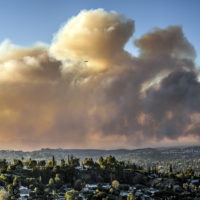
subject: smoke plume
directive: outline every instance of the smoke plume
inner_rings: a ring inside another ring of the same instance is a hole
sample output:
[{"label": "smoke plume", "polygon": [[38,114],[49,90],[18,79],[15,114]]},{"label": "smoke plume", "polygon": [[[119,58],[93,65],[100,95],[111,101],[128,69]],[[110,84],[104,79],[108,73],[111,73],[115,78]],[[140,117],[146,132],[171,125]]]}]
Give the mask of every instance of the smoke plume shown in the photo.
[{"label": "smoke plume", "polygon": [[14,45],[8,40],[3,41],[0,46],[0,143],[2,148],[33,149],[44,147],[83,148],[110,148],[127,147],[131,148],[162,144],[170,144],[187,141],[199,141],[200,91],[200,83],[198,79],[198,71],[194,63],[195,51],[193,47],[185,37],[180,26],[170,26],[165,29],[157,28],[134,41],[140,52],[139,56],[135,57],[126,51],[124,47],[134,31],[134,21],[114,12],[107,12],[99,8],[98,10],[81,11],[78,15],[70,19],[55,35],[50,45],[37,44],[32,47],[26,48]]}]

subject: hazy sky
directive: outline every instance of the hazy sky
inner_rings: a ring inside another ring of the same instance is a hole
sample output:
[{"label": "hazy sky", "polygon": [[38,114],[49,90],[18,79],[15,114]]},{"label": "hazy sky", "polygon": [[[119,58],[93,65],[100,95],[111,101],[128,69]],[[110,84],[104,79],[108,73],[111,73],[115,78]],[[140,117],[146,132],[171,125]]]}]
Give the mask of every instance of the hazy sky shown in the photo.
[{"label": "hazy sky", "polygon": [[78,1],[56,0],[14,0],[0,1],[0,110],[0,144],[2,149],[16,149],[31,150],[45,147],[60,148],[135,148],[151,146],[195,144],[199,143],[200,137],[200,89],[199,74],[200,54],[199,25],[200,13],[199,15],[200,2],[196,0],[187,1],[181,0],[171,1],[154,0],[122,1],[94,0]]}]

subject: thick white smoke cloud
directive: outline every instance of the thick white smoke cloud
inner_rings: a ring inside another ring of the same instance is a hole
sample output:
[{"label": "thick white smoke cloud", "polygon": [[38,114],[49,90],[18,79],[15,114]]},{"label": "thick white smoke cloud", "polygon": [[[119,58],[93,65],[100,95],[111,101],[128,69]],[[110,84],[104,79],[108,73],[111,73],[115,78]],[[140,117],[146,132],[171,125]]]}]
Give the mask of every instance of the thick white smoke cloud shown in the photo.
[{"label": "thick white smoke cloud", "polygon": [[98,10],[83,11],[64,25],[55,36],[50,46],[38,45],[28,48],[19,47],[12,44],[8,41],[3,42],[0,47],[0,143],[4,149],[16,144],[12,148],[38,148],[47,146],[69,148],[103,148],[132,147],[156,145],[158,141],[167,144],[166,142],[181,140],[187,137],[192,140],[194,138],[199,140],[199,111],[200,99],[199,95],[200,84],[197,79],[198,75],[194,64],[195,52],[192,46],[184,36],[181,27],[177,26],[169,27],[163,30],[158,28],[135,41],[135,45],[140,49],[139,57],[134,57],[124,50],[124,46],[134,32],[134,21],[114,12],[107,12],[99,8]]},{"label": "thick white smoke cloud", "polygon": [[111,66],[117,62],[119,56],[124,53],[124,46],[132,34],[133,33],[134,25],[133,21],[124,17],[125,16],[120,15],[115,12],[106,13],[102,8],[97,10],[83,11],[78,14],[78,16],[72,18],[66,25],[62,27],[56,35],[50,48],[50,52],[58,59],[64,60],[66,59],[83,61],[90,61],[86,64],[94,68],[100,69]]}]

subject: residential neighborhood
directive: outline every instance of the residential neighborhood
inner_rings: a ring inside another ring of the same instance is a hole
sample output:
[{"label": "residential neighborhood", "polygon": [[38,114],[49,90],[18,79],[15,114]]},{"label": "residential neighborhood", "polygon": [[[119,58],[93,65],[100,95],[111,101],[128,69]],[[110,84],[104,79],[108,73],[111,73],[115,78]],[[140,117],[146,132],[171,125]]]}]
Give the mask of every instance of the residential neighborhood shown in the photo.
[{"label": "residential neighborhood", "polygon": [[142,200],[164,199],[168,200],[175,199],[200,199],[200,176],[196,175],[194,171],[190,168],[183,172],[177,172],[171,164],[169,166],[168,172],[162,172],[159,166],[150,167],[146,169],[131,162],[127,161],[118,161],[114,156],[100,157],[97,162],[90,158],[85,158],[82,162],[71,154],[65,162],[65,160],[57,161],[54,156],[49,161],[41,160],[24,160],[14,159],[13,162],[8,162],[4,159],[0,161],[0,195],[5,199],[12,200],[35,200],[89,200],[131,200],[135,199]]}]

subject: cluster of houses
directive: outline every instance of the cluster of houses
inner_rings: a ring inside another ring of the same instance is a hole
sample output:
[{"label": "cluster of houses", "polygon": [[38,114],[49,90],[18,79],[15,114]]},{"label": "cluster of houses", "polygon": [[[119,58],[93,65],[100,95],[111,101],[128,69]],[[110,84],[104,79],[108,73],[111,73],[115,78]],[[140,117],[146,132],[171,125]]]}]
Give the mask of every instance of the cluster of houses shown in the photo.
[{"label": "cluster of houses", "polygon": [[[119,199],[125,200],[130,194],[134,195],[135,199],[149,200],[158,199],[170,199],[170,193],[172,196],[176,195],[178,199],[183,199],[187,197],[192,197],[196,200],[200,200],[198,196],[200,193],[200,178],[192,179],[188,179],[183,183],[176,178],[172,178],[166,177],[164,178],[160,177],[156,174],[148,175],[148,184],[141,184],[143,183],[133,185],[123,184],[119,185]],[[83,200],[87,200],[87,194],[95,194],[99,188],[109,191],[113,186],[109,183],[101,184],[95,183],[97,184],[85,184],[83,188],[79,192],[79,197]],[[19,200],[28,200],[32,199],[30,194],[36,192],[26,187],[21,185],[19,188],[19,193],[20,197]],[[74,190],[74,188],[69,187],[66,185],[64,185],[64,191],[57,193],[55,200],[65,200],[65,193]],[[0,190],[5,190],[5,188],[1,185]],[[82,171],[82,168],[78,169]]]},{"label": "cluster of houses", "polygon": [[[167,200],[178,199],[189,199],[200,200],[200,176],[195,176],[193,173],[189,175],[186,173],[180,173],[172,172],[172,169],[169,169],[170,173],[159,173],[159,171],[155,170],[146,171],[142,169],[134,169],[126,168],[121,171],[123,179],[116,180],[115,174],[112,174],[112,171],[108,171],[105,177],[110,177],[107,179],[103,179],[100,177],[100,181],[98,181],[97,176],[100,176],[100,170],[95,170],[95,167],[84,165],[74,167],[77,176],[72,177],[74,178],[72,183],[68,182],[61,182],[61,184],[58,188],[55,181],[54,183],[54,187],[51,187],[51,183],[43,183],[43,187],[41,187],[41,192],[45,192],[46,198],[50,197],[51,200],[66,200],[66,194],[76,192],[80,200],[87,200],[92,198],[90,197],[103,193],[107,197],[111,195],[115,196],[119,200],[135,199],[136,200],[155,200],[163,199]],[[18,200],[28,200],[37,199],[38,195],[37,190],[37,184],[29,184],[25,181],[19,181],[18,192]],[[75,186],[75,182],[79,180],[81,182],[81,186],[78,190]],[[23,166],[23,171],[28,173],[32,172],[30,168]],[[4,173],[1,178],[5,177],[10,178],[11,174]],[[4,186],[0,186],[0,190],[6,191],[7,186],[5,184]],[[22,174],[22,170],[20,167],[19,170],[20,174]],[[17,172],[17,166],[16,169],[15,176]],[[113,184],[114,180],[116,184]],[[109,180],[111,181],[104,181]]]},{"label": "cluster of houses", "polygon": [[[151,175],[149,175],[149,182],[148,186],[146,185],[141,184],[131,185],[125,184],[121,184],[119,188],[120,191],[119,195],[119,199],[126,200],[130,195],[131,193],[134,197],[134,199],[150,200],[159,199],[170,199],[174,198],[174,196],[178,199],[185,199],[189,197],[196,200],[200,200],[200,197],[198,197],[198,191],[200,191],[200,179],[187,179],[187,181],[183,183],[179,182],[176,178],[161,178],[159,177],[155,174]],[[99,188],[100,187],[108,190],[112,188],[112,185],[108,183],[104,183],[106,184],[86,184],[79,193],[79,198],[80,196],[82,200],[87,200],[87,197],[88,193],[93,194],[95,194]],[[65,198],[64,194],[60,194],[60,197],[57,197],[56,200],[64,200]],[[73,188],[68,188],[66,185],[65,191],[67,192],[73,190]],[[126,188],[125,190],[120,188]]]},{"label": "cluster of houses", "polygon": [[[192,180],[188,179],[188,182],[187,182],[182,185],[174,180],[170,179],[154,178],[151,182],[151,186],[145,186],[141,184],[137,184],[133,186],[127,185],[125,185],[127,189],[126,190],[122,190],[120,189],[119,199],[126,200],[128,196],[132,193],[135,199],[149,200],[160,199],[171,199],[171,196],[172,196],[176,195],[177,198],[182,199],[186,198],[187,197],[195,197],[192,199],[199,200],[200,200],[200,197],[194,196],[194,194],[196,190],[199,185],[200,181],[199,179]],[[99,187],[99,184],[86,184],[84,188],[80,191],[79,192],[79,198],[80,196],[82,200],[87,200],[86,194],[90,193],[91,194],[95,194]],[[55,198],[55,200],[65,200],[65,194],[60,192],[60,196]],[[111,185],[107,183],[108,184],[102,184],[100,188],[111,189]],[[65,191],[67,192],[73,190],[73,188],[68,188],[66,185]],[[158,188],[158,186],[163,189]]]}]

